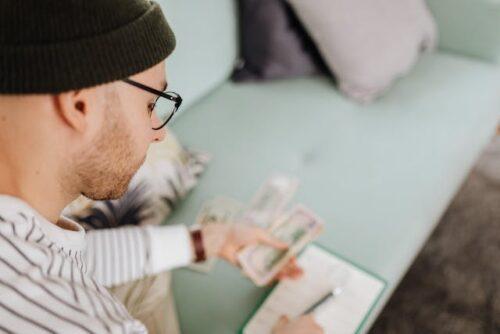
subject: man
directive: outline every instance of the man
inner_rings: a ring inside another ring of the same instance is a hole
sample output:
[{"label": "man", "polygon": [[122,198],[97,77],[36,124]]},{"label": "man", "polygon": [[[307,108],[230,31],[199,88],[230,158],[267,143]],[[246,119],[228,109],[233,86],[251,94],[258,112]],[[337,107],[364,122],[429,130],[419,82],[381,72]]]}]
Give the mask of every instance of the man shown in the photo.
[{"label": "man", "polygon": [[[219,223],[193,232],[182,226],[131,227],[94,231],[86,234],[80,225],[60,215],[62,209],[81,194],[96,200],[119,198],[126,190],[129,182],[144,160],[149,144],[161,141],[165,134],[165,125],[182,101],[176,93],[162,93],[167,87],[164,60],[175,48],[175,38],[158,5],[147,0],[0,0],[0,320],[0,333],[146,333],[144,324],[133,318],[123,304],[105,288],[162,273],[167,270],[212,256],[218,256],[237,265],[236,253],[244,246],[261,242],[281,249],[287,246],[259,229],[237,225],[230,229]],[[313,333],[321,331],[309,316],[290,321],[281,318],[274,333]],[[293,278],[301,274],[293,260],[280,275]],[[171,110],[157,110],[155,105],[159,97],[174,102]]]}]

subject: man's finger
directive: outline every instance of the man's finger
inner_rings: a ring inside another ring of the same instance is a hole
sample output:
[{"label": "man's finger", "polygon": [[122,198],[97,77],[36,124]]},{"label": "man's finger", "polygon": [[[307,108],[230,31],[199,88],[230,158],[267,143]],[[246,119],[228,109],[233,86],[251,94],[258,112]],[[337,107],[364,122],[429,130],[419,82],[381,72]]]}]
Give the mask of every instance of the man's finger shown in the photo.
[{"label": "man's finger", "polygon": [[275,324],[274,328],[277,329],[278,329],[284,326],[289,322],[289,318],[287,316],[283,315],[281,315],[277,323]]},{"label": "man's finger", "polygon": [[232,264],[236,266],[238,265],[238,253],[236,249],[233,248],[235,247],[228,247],[228,249],[225,249],[222,254],[222,257],[226,260]]},{"label": "man's finger", "polygon": [[303,271],[300,267],[291,265],[287,265],[277,274],[276,278],[277,280],[288,279],[298,279],[303,276]]},{"label": "man's finger", "polygon": [[286,265],[285,267],[290,276],[295,276],[293,277],[300,276],[303,274],[303,270],[299,265],[296,259],[296,257],[292,257]]},{"label": "man's finger", "polygon": [[300,268],[293,268],[289,275],[289,278],[294,279],[298,279],[302,277],[303,275],[303,270]]},{"label": "man's finger", "polygon": [[294,259],[291,265],[293,269],[294,277],[300,277],[304,274],[304,270],[298,264]]},{"label": "man's finger", "polygon": [[275,281],[290,280],[296,280],[302,277],[302,274],[300,273],[280,273],[276,275]]},{"label": "man's finger", "polygon": [[274,237],[264,230],[257,230],[259,231],[257,235],[258,237],[258,241],[261,243],[283,250],[287,249],[288,247],[287,243],[284,242]]},{"label": "man's finger", "polygon": [[305,320],[310,324],[316,324],[316,322],[313,314],[308,314],[303,316],[304,320]]}]

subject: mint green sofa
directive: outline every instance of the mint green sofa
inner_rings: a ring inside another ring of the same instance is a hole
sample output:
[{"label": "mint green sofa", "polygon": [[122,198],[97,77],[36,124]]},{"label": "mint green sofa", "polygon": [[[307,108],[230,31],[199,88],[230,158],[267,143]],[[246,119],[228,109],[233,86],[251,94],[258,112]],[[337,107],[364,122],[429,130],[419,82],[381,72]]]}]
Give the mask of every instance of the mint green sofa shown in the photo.
[{"label": "mint green sofa", "polygon": [[[386,279],[389,286],[361,331],[367,331],[430,234],[482,150],[495,132],[500,112],[500,2],[493,0],[429,0],[440,30],[440,49],[436,53],[425,56],[408,76],[398,81],[386,95],[371,105],[361,106],[343,97],[327,78],[320,76],[265,83],[237,84],[230,82],[229,77],[238,54],[238,26],[235,0],[200,1],[190,0],[160,0],[178,40],[177,49],[167,62],[167,76],[170,88],[185,97],[185,102],[172,127],[183,143],[213,153],[213,160],[196,188],[168,222],[192,224],[202,203],[217,195],[226,195],[247,202],[257,188],[272,172],[281,171],[297,175],[302,182],[295,200],[310,207],[328,222],[326,231],[319,239],[320,244],[345,256]],[[182,269],[174,271],[173,286],[183,334],[236,333],[268,290],[256,287],[235,269],[220,261],[212,273],[205,275]]]}]

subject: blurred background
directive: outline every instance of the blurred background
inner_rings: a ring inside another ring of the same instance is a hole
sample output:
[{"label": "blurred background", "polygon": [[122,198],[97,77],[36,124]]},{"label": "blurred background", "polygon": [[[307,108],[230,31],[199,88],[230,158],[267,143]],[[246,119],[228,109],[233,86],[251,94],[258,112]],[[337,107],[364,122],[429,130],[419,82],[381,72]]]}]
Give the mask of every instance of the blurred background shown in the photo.
[{"label": "blurred background", "polygon": [[482,155],[433,233],[412,265],[374,325],[371,333],[498,333],[500,329],[500,288],[499,283],[500,267],[498,259],[500,252],[500,137],[497,136]]},{"label": "blurred background", "polygon": [[[380,333],[500,333],[500,296],[497,277],[500,272],[500,144],[497,133],[500,111],[500,2],[492,0],[398,0],[379,2],[356,0],[223,0],[208,2],[185,0],[159,0],[177,37],[177,49],[167,61],[168,87],[184,96],[186,102],[171,128],[182,144],[209,152],[213,157],[192,191],[180,202],[167,222],[193,222],[201,203],[216,195],[226,195],[245,202],[271,173],[277,171],[297,176],[301,184],[296,197],[326,221],[327,226],[318,243],[387,280],[387,287],[358,332]],[[175,272],[173,282],[182,330],[187,333],[235,333],[243,324],[269,290],[257,288],[221,262],[206,276],[182,269]]]}]

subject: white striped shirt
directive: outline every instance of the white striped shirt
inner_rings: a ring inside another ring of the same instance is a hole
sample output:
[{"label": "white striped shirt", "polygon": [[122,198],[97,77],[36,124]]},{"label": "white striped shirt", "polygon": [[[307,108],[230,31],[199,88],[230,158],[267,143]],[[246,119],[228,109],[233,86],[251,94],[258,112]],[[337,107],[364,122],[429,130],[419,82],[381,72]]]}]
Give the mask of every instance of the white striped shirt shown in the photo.
[{"label": "white striped shirt", "polygon": [[185,226],[164,226],[130,227],[90,231],[86,234],[82,227],[73,221],[62,217],[57,225],[50,223],[26,203],[12,196],[0,195],[0,333],[147,333],[143,324],[131,317],[123,305],[110,294],[105,287],[112,286],[187,264],[192,260],[189,234]]}]

